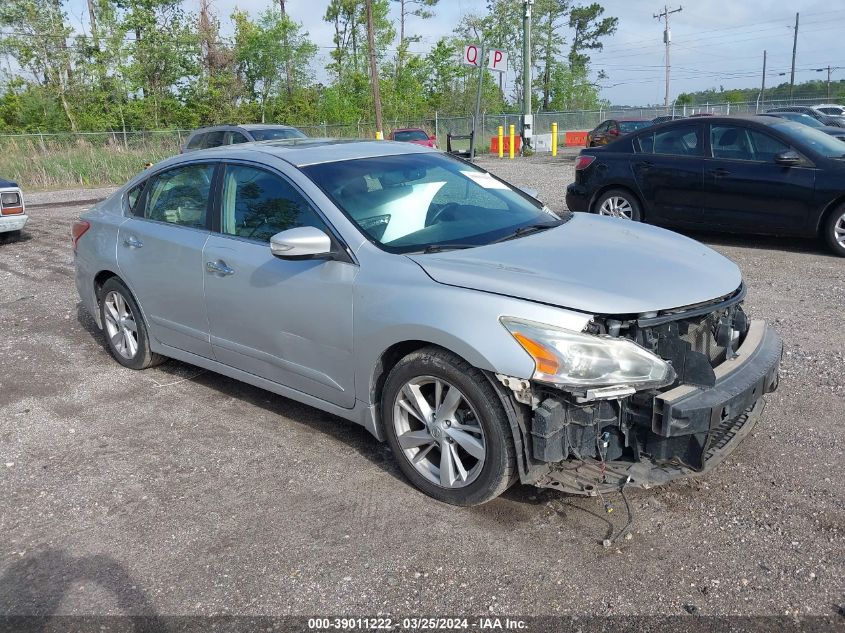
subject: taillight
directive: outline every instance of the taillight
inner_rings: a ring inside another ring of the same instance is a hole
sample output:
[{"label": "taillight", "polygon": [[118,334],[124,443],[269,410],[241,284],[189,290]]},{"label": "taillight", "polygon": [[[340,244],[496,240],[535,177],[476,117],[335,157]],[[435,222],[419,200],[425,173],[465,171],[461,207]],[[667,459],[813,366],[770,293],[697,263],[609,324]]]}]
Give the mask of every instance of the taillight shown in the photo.
[{"label": "taillight", "polygon": [[575,169],[577,171],[583,170],[590,166],[595,160],[595,156],[589,155],[579,155],[576,162]]},{"label": "taillight", "polygon": [[16,192],[4,192],[0,194],[0,214],[5,215],[9,215],[22,214],[24,210],[23,203],[20,194]]},{"label": "taillight", "polygon": [[76,251],[78,242],[81,237],[89,230],[90,226],[90,222],[83,220],[78,220],[73,223],[72,228],[72,243],[74,251]]}]

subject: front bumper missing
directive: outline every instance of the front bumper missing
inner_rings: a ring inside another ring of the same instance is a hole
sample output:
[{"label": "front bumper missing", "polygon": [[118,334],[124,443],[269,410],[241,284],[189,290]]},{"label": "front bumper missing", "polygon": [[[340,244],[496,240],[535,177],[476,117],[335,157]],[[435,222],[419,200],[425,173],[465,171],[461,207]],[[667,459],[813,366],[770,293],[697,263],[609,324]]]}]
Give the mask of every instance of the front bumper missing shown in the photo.
[{"label": "front bumper missing", "polygon": [[592,458],[559,462],[535,482],[536,486],[547,487],[573,494],[590,495],[618,490],[624,485],[646,488],[667,483],[676,478],[706,473],[723,461],[752,429],[760,417],[764,406],[762,396],[777,389],[782,344],[780,337],[762,321],[751,321],[747,334],[735,357],[715,367],[716,381],[714,387],[704,388],[682,385],[654,397],[651,434],[639,461],[618,460],[602,462]]}]

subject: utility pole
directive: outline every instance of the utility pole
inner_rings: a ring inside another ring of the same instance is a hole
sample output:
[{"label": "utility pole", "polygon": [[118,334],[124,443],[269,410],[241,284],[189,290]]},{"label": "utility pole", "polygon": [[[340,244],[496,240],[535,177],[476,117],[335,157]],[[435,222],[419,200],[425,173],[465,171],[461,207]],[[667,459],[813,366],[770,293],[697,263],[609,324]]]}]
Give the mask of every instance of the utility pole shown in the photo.
[{"label": "utility pole", "polygon": [[763,62],[762,82],[760,96],[760,100],[764,105],[765,101],[765,87],[766,75],[767,55],[767,51],[764,49]]},{"label": "utility pole", "polygon": [[523,142],[525,146],[530,148],[533,133],[532,98],[532,73],[531,50],[531,30],[532,8],[535,0],[523,0],[524,4],[523,35]]},{"label": "utility pole", "polygon": [[368,39],[370,75],[371,79],[375,111],[376,127],[376,139],[383,139],[382,110],[375,44],[374,24],[372,6],[372,0],[366,0],[367,35]]},{"label": "utility pole", "polygon": [[660,13],[652,15],[656,19],[663,20],[665,25],[663,36],[665,47],[665,93],[664,106],[668,112],[670,93],[670,55],[671,33],[669,22],[669,15],[683,11],[681,5],[677,9],[669,10],[668,5],[664,5],[664,10]]},{"label": "utility pole", "polygon": [[839,70],[844,67],[833,67],[829,65],[825,68],[817,68],[815,72],[827,72],[827,100],[830,101],[832,97],[831,96],[831,75],[833,71]]},{"label": "utility pole", "polygon": [[796,13],[793,44],[791,69],[790,80],[790,93],[789,91],[790,102],[792,101],[794,88],[795,67],[796,59],[797,41],[799,22],[799,13]]}]

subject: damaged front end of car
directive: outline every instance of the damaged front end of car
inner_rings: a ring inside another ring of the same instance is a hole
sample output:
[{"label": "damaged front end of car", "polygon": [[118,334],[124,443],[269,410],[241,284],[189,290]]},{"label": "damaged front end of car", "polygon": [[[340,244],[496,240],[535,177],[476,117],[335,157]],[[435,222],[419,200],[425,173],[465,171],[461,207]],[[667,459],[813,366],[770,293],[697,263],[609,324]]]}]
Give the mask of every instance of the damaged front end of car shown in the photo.
[{"label": "damaged front end of car", "polygon": [[706,303],[674,310],[621,317],[611,316],[595,317],[582,333],[562,333],[541,324],[503,319],[503,324],[534,359],[537,369],[531,381],[496,376],[531,413],[524,416],[522,482],[580,495],[595,495],[629,486],[648,488],[680,477],[704,473],[719,464],[751,430],[762,412],[762,396],[776,389],[782,344],[777,334],[761,321],[749,321],[741,305],[746,292],[743,285],[734,294]]}]

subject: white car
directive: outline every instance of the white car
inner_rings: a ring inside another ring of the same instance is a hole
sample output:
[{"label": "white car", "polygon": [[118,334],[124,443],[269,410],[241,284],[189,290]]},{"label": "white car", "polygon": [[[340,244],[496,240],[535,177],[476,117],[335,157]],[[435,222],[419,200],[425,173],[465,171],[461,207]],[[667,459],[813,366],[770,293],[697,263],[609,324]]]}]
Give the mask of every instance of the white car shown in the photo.
[{"label": "white car", "polygon": [[13,236],[20,233],[21,229],[26,225],[28,218],[25,212],[25,206],[22,192],[15,182],[8,181],[0,178],[0,234],[5,234],[8,236]]},{"label": "white car", "polygon": [[820,105],[813,106],[813,108],[823,114],[831,116],[845,116],[845,109],[842,105],[834,104],[818,104]]},{"label": "white car", "polygon": [[0,178],[0,234],[11,237],[19,234],[29,218],[26,214],[26,208],[23,202],[23,193],[17,183]]}]

